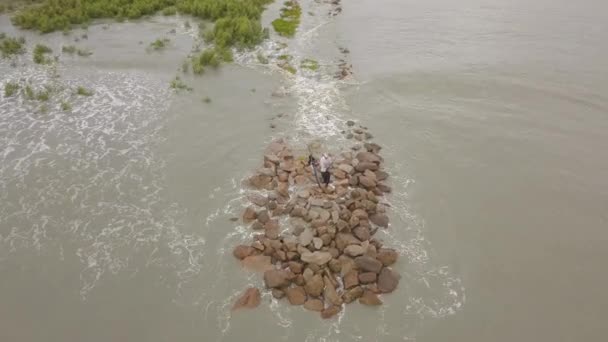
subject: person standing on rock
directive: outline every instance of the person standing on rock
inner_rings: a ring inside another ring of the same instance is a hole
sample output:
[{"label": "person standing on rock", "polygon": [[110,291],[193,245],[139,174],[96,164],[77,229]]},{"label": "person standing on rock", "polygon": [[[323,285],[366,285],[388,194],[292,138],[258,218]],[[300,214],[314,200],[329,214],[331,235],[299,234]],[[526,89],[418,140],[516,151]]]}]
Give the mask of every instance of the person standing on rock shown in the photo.
[{"label": "person standing on rock", "polygon": [[326,188],[329,185],[330,181],[330,171],[329,171],[333,162],[331,158],[329,157],[327,153],[324,153],[321,158],[320,161],[320,168],[322,176],[323,182]]}]

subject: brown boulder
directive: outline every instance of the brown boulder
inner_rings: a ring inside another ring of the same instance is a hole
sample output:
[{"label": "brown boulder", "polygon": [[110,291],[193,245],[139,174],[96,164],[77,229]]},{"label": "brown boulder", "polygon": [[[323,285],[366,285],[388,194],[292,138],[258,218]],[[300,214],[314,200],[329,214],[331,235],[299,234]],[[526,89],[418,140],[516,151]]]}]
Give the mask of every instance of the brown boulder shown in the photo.
[{"label": "brown boulder", "polygon": [[304,308],[312,311],[316,311],[320,312],[323,311],[324,307],[324,303],[321,300],[317,299],[308,299],[304,304]]},{"label": "brown boulder", "polygon": [[263,189],[267,188],[272,181],[272,177],[267,175],[258,174],[249,178],[249,184],[253,187],[259,189]]},{"label": "brown boulder", "polygon": [[307,254],[306,252],[302,253],[300,257],[302,261],[306,262],[307,263],[314,264],[319,266],[323,265],[327,263],[332,259],[332,255],[328,252],[318,251],[316,251],[312,253],[308,252]]},{"label": "brown boulder", "polygon": [[335,273],[339,273],[341,269],[341,265],[340,261],[334,258],[335,259],[330,260],[330,261],[328,264],[329,267],[331,271]]},{"label": "brown boulder", "polygon": [[277,288],[284,287],[289,285],[289,275],[287,271],[281,270],[269,270],[264,273],[264,279],[265,285],[269,288]]},{"label": "brown boulder", "polygon": [[253,255],[247,257],[243,259],[241,263],[243,267],[249,270],[256,272],[263,272],[274,269],[271,263],[271,257],[264,255]]},{"label": "brown boulder", "polygon": [[360,256],[355,259],[355,262],[359,269],[369,272],[379,273],[382,268],[382,263],[374,258],[367,256]]},{"label": "brown boulder", "polygon": [[381,162],[381,158],[377,155],[373,153],[369,152],[361,152],[357,153],[356,158],[357,160],[358,158],[359,162],[366,162],[380,164]]},{"label": "brown boulder", "polygon": [[234,248],[233,253],[233,254],[237,259],[241,260],[249,256],[255,252],[255,250],[253,247],[245,245],[239,245]]},{"label": "brown boulder", "polygon": [[381,227],[386,228],[388,227],[389,220],[387,215],[383,214],[375,214],[370,216],[370,221],[376,225]]},{"label": "brown boulder", "polygon": [[358,285],[359,285],[358,271],[352,270],[346,274],[343,279],[344,287],[345,289],[349,289]]},{"label": "brown boulder", "polygon": [[270,216],[267,210],[262,210],[257,214],[257,218],[260,223],[265,224],[270,220]]},{"label": "brown boulder", "polygon": [[289,197],[289,186],[287,182],[279,182],[277,188],[277,192],[280,196],[285,197]]},{"label": "brown boulder", "polygon": [[359,299],[359,302],[364,305],[373,306],[377,306],[382,304],[382,302],[375,293],[366,290],[363,294]]},{"label": "brown boulder", "polygon": [[255,210],[252,206],[250,206],[245,209],[245,210],[242,217],[243,218],[243,222],[246,223],[250,222],[256,219],[257,218],[257,214]]},{"label": "brown boulder", "polygon": [[362,296],[364,292],[363,288],[359,286],[357,286],[345,292],[342,297],[345,303],[351,303]]},{"label": "brown boulder", "polygon": [[400,275],[388,267],[383,268],[378,277],[378,288],[380,292],[385,293],[390,293],[396,289],[400,279]]},{"label": "brown boulder", "polygon": [[369,170],[374,171],[379,169],[378,164],[374,163],[366,162],[359,162],[355,167],[356,171],[360,172],[364,172],[365,170]]},{"label": "brown boulder", "polygon": [[324,289],[324,283],[323,279],[320,275],[316,274],[317,275],[312,276],[306,283],[304,287],[305,290],[308,294],[309,295],[313,297],[319,297],[323,291]]},{"label": "brown boulder", "polygon": [[378,171],[375,171],[376,177],[378,181],[382,181],[387,179],[389,177],[388,173],[385,172],[380,170],[376,170]]},{"label": "brown boulder", "polygon": [[293,261],[289,262],[289,268],[293,273],[297,274],[301,274],[303,270],[303,266],[301,263]]},{"label": "brown boulder", "polygon": [[302,287],[300,286],[294,286],[296,287],[292,287],[285,290],[286,295],[291,305],[301,305],[305,303],[306,301],[306,293]]},{"label": "brown boulder", "polygon": [[346,246],[353,244],[360,244],[361,242],[351,234],[349,233],[338,233],[337,232],[335,242],[336,240],[336,246],[339,250],[343,250]]},{"label": "brown boulder", "polygon": [[359,183],[366,188],[369,189],[376,187],[376,182],[372,178],[364,176],[360,176],[359,179]]},{"label": "brown boulder", "polygon": [[325,288],[323,293],[324,295],[325,300],[326,300],[330,303],[336,305],[341,305],[342,301],[341,297],[337,292],[333,283],[329,278],[330,277],[325,276],[324,279]]},{"label": "brown boulder", "polygon": [[322,311],[321,313],[321,317],[324,319],[328,319],[334,316],[340,312],[341,310],[341,306],[330,306]]},{"label": "brown boulder", "polygon": [[262,207],[266,206],[268,202],[268,198],[262,195],[258,194],[250,194],[248,197],[249,201],[256,205]]},{"label": "brown boulder", "polygon": [[384,266],[389,266],[393,264],[397,261],[398,257],[398,253],[395,250],[391,249],[383,248],[378,251],[376,258],[380,261],[381,261]]},{"label": "brown boulder", "polygon": [[260,298],[260,291],[256,288],[251,287],[246,289],[239,299],[235,303],[232,310],[236,310],[242,308],[253,308],[257,307],[260,303],[261,299]]},{"label": "brown boulder", "polygon": [[383,183],[378,183],[377,185],[377,189],[381,191],[381,192],[388,193],[392,192],[392,188],[389,186]]},{"label": "brown boulder", "polygon": [[360,283],[365,284],[369,284],[375,282],[377,277],[376,273],[372,272],[367,272],[363,273],[360,273],[358,276]]},{"label": "brown boulder", "polygon": [[358,226],[353,230],[353,234],[360,240],[362,241],[366,241],[369,240],[370,236],[370,233],[368,228],[363,226]]}]

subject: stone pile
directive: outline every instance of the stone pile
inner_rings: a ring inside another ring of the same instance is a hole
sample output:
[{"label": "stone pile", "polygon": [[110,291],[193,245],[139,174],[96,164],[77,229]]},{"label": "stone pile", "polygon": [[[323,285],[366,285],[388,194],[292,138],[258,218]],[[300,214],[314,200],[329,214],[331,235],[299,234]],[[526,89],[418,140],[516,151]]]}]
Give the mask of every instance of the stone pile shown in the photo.
[{"label": "stone pile", "polygon": [[[251,244],[235,246],[233,254],[246,268],[262,272],[265,285],[276,299],[283,298],[292,305],[301,305],[307,310],[320,312],[321,317],[329,318],[341,311],[343,305],[357,301],[365,305],[382,305],[378,295],[395,291],[401,277],[390,267],[398,260],[398,254],[394,249],[386,248],[374,236],[378,228],[388,228],[387,205],[382,202],[384,194],[392,191],[386,182],[389,175],[383,171],[383,159],[379,154],[381,147],[374,143],[365,142],[359,151],[347,151],[336,157],[332,169],[332,186],[326,189],[319,187],[310,166],[306,164],[305,158],[297,159],[285,140],[276,140],[271,143],[265,152],[263,166],[247,180],[250,186],[261,191],[248,196],[251,205],[245,209],[241,219],[258,233]],[[240,300],[240,306],[251,307],[245,303],[257,303],[255,290],[248,289]],[[357,132],[362,142],[372,136],[363,128],[353,128],[354,123],[348,122],[349,130]],[[280,224],[279,218],[287,218],[284,223]]]}]

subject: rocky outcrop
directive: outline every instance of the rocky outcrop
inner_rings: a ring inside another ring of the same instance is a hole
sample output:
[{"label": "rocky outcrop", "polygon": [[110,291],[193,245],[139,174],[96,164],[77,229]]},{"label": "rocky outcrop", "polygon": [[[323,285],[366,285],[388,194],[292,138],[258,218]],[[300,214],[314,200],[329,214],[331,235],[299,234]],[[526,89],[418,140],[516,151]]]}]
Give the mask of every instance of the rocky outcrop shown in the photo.
[{"label": "rocky outcrop", "polygon": [[[291,305],[301,305],[307,310],[320,313],[321,318],[331,318],[338,314],[344,305],[358,300],[362,304],[372,306],[383,304],[378,295],[393,292],[398,286],[400,275],[389,267],[396,264],[399,255],[396,250],[384,247],[382,242],[374,236],[378,228],[389,228],[388,204],[383,199],[384,194],[392,191],[387,182],[390,175],[383,170],[384,159],[380,156],[381,146],[368,141],[372,136],[365,128],[350,121],[344,133],[361,142],[349,150],[336,156],[331,172],[334,176],[332,188],[319,188],[313,175],[312,170],[300,156],[308,151],[292,150],[285,140],[275,140],[266,148],[262,166],[246,182],[254,189],[246,197],[250,204],[241,217],[254,234],[254,240],[249,244],[238,245],[233,250],[233,254],[246,269],[263,273],[264,285],[278,301],[285,297]],[[240,307],[248,307],[255,303],[256,294],[254,289],[248,289],[238,301]],[[259,304],[259,290],[257,296]]]}]

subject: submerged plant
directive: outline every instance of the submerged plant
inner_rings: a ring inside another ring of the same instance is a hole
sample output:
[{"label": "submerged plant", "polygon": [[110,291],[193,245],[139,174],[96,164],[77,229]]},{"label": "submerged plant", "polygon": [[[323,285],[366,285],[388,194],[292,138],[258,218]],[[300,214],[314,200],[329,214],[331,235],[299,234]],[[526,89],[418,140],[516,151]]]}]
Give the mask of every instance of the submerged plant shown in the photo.
[{"label": "submerged plant", "polygon": [[76,94],[83,96],[91,96],[94,94],[92,90],[87,89],[81,86],[79,86],[78,88],[77,86]]},{"label": "submerged plant", "polygon": [[170,86],[170,88],[178,91],[181,90],[193,91],[192,90],[192,88],[187,85],[181,80],[179,76],[177,76],[171,81]]},{"label": "submerged plant", "polygon": [[160,50],[165,48],[166,46],[170,41],[168,38],[159,39],[161,38],[157,39],[149,45],[150,48],[154,50]]},{"label": "submerged plant", "polygon": [[33,90],[29,84],[24,88],[26,99],[31,100],[33,100],[35,98],[35,94]]},{"label": "submerged plant", "polygon": [[25,47],[24,49],[25,40],[23,37],[17,38],[10,37],[6,38],[6,37],[1,40],[0,45],[0,49],[3,58],[7,58],[14,55],[21,54],[25,53]]},{"label": "submerged plant", "polygon": [[53,61],[51,59],[46,57],[45,55],[51,53],[52,53],[52,49],[45,45],[41,44],[37,44],[34,49],[33,56],[33,61],[37,64],[49,64]]},{"label": "submerged plant", "polygon": [[61,103],[61,109],[64,111],[70,111],[72,108],[71,104],[69,102],[63,101]]},{"label": "submerged plant", "polygon": [[45,101],[45,102],[49,100],[50,96],[50,92],[49,90],[45,90],[43,91],[39,91],[36,95],[36,99],[39,101]]},{"label": "submerged plant", "polygon": [[295,67],[288,63],[284,63],[279,65],[281,68],[291,73],[292,74],[296,74],[297,71]]},{"label": "submerged plant", "polygon": [[205,50],[197,56],[192,58],[192,69],[195,74],[201,74],[205,72],[205,67],[209,66],[213,68],[217,68],[223,62],[230,62],[234,59],[230,50],[225,48],[224,49],[216,47],[217,48],[209,48]]},{"label": "submerged plant", "polygon": [[319,64],[316,60],[307,58],[301,61],[300,67],[303,68],[315,71],[318,70],[319,66]]},{"label": "submerged plant", "polygon": [[207,103],[211,103],[211,98],[207,96],[208,97],[203,98],[203,102],[209,104]]},{"label": "submerged plant", "polygon": [[7,97],[13,96],[13,95],[17,93],[20,88],[20,86],[18,83],[9,81],[5,83],[4,92],[4,96]]}]

